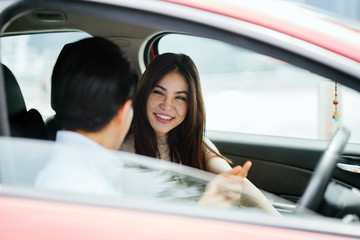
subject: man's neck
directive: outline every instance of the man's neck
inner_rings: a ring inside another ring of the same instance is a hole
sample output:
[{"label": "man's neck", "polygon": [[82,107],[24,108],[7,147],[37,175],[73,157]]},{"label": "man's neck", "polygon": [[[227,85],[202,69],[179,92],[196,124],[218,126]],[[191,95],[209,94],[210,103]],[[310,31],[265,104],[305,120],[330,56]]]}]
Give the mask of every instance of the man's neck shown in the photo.
[{"label": "man's neck", "polygon": [[120,146],[116,146],[118,145],[115,140],[116,139],[114,135],[115,134],[114,131],[106,127],[96,132],[90,132],[82,130],[76,130],[74,131],[88,138],[97,143],[105,148],[113,150],[117,150]]}]

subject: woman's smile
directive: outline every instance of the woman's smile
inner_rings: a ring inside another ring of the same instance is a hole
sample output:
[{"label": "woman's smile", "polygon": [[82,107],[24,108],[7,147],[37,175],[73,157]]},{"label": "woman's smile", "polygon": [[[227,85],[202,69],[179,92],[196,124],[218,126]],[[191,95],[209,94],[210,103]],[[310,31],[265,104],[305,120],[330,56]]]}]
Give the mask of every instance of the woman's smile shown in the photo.
[{"label": "woman's smile", "polygon": [[154,114],[156,118],[159,122],[164,123],[166,124],[171,122],[172,118],[173,119],[175,118],[170,116],[169,115],[157,113],[154,113]]}]

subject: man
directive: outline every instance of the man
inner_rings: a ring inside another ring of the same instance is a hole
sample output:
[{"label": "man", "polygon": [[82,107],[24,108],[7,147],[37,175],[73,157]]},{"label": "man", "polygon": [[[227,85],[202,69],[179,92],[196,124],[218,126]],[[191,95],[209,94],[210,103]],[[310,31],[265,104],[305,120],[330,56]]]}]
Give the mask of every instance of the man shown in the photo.
[{"label": "man", "polygon": [[80,192],[100,194],[117,194],[121,192],[121,188],[118,182],[121,174],[122,164],[105,149],[118,150],[128,131],[133,117],[132,100],[135,90],[137,80],[131,65],[127,58],[117,46],[108,40],[98,37],[85,39],[65,45],[60,54],[54,67],[52,78],[52,105],[56,113],[55,122],[61,130],[57,132],[56,142],[62,145],[72,145],[70,150],[56,149],[52,158],[38,176],[35,185],[40,188],[46,188],[55,190]]}]

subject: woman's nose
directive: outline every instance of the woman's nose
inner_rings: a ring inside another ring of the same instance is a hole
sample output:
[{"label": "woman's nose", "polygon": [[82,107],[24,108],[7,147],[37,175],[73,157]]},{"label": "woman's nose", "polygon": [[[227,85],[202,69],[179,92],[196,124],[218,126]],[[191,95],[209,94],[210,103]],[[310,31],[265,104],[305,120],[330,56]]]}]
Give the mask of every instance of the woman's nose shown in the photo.
[{"label": "woman's nose", "polygon": [[173,106],[173,100],[169,97],[168,97],[164,99],[161,105],[162,108],[166,110],[171,109]]}]

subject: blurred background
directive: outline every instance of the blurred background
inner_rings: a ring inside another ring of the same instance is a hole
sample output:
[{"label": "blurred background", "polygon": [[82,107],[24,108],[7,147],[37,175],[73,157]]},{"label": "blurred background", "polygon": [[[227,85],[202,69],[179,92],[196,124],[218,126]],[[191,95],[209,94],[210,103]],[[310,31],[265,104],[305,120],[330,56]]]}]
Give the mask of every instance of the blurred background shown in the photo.
[{"label": "blurred background", "polygon": [[324,10],[332,12],[346,18],[360,20],[360,1],[358,0],[293,0],[291,1],[298,2],[308,4],[308,5],[317,7]]}]

